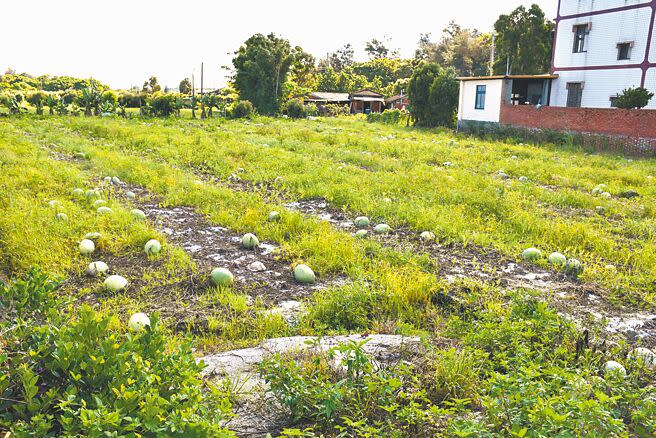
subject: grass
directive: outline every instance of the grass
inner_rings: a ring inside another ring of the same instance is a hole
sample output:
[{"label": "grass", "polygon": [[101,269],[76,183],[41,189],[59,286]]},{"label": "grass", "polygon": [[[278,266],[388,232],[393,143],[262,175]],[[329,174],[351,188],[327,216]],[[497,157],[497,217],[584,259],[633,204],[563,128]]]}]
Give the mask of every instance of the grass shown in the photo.
[{"label": "grass", "polygon": [[[656,183],[653,178],[653,160],[634,160],[554,147],[538,147],[481,141],[465,138],[453,141],[451,135],[338,119],[324,119],[314,122],[265,119],[249,124],[214,120],[207,123],[178,120],[156,122],[158,129],[144,129],[144,122],[137,120],[71,118],[65,119],[44,118],[41,124],[19,123],[20,128],[42,136],[44,141],[62,142],[66,147],[86,150],[91,140],[95,149],[119,150],[128,156],[153,159],[198,175],[212,175],[223,181],[242,167],[246,171],[239,176],[249,182],[266,184],[286,193],[293,199],[324,197],[334,206],[398,226],[407,226],[417,231],[432,230],[442,239],[495,248],[514,256],[528,246],[538,246],[546,252],[559,251],[585,262],[584,280],[599,283],[617,303],[654,304],[656,286],[655,203]],[[590,193],[597,184],[606,184],[612,194],[617,195],[627,190],[637,190],[642,196],[634,200],[601,198]],[[602,216],[594,212],[596,206],[605,206],[607,214]],[[512,177],[504,181],[496,175],[500,169]],[[519,175],[529,177],[530,183],[518,182]],[[616,270],[608,271],[608,264],[616,266]],[[234,219],[223,217],[221,223]],[[178,198],[174,202],[191,200]]]},{"label": "grass", "polygon": [[[410,430],[480,437],[495,433],[540,436],[583,430],[595,435],[651,432],[654,390],[648,369],[631,368],[624,383],[605,383],[599,371],[605,359],[625,359],[631,346],[600,347],[607,336],[591,325],[589,335],[599,343],[580,352],[581,331],[549,307],[537,293],[521,290],[508,294],[496,285],[464,278],[454,283],[435,275],[437,265],[426,254],[384,246],[371,239],[359,239],[327,223],[285,207],[284,202],[323,197],[333,208],[414,232],[433,231],[440,240],[496,250],[515,258],[529,245],[579,258],[586,267],[581,279],[617,305],[653,309],[656,302],[655,196],[654,161],[590,154],[575,149],[492,142],[427,131],[365,123],[362,119],[322,119],[307,121],[262,118],[246,121],[170,119],[166,120],[31,116],[0,119],[0,274],[6,278],[22,275],[32,266],[72,278],[82,273],[89,261],[77,253],[77,243],[87,231],[100,231],[99,254],[115,257],[128,256],[135,262],[129,280],[140,287],[115,296],[104,296],[99,289],[69,291],[79,297],[95,295],[102,314],[120,315],[137,310],[151,312],[165,300],[182,314],[190,307],[182,287],[190,276],[204,277],[188,254],[172,245],[151,224],[133,220],[129,204],[114,196],[111,186],[101,186],[113,214],[99,217],[88,201],[73,198],[72,188],[94,188],[106,174],[143,186],[169,206],[190,206],[216,224],[278,243],[289,270],[297,261],[309,264],[321,278],[348,277],[346,284],[318,292],[304,302],[307,311],[295,325],[267,310],[262,300],[249,301],[243,291],[218,288],[195,290],[202,321],[169,318],[171,336],[192,336],[200,349],[221,350],[245,346],[275,336],[363,332],[419,334],[429,341],[450,338],[450,347],[431,352],[422,367],[380,374],[363,362],[366,378],[341,387],[333,374],[314,373],[310,363],[301,372],[283,359],[275,366],[281,400],[290,399],[286,388],[304,392],[303,405],[293,405],[301,421],[310,421],[329,433],[340,427],[348,433],[402,433]],[[141,252],[144,243],[153,236],[164,243],[163,254],[149,259]],[[356,397],[360,405],[347,400],[314,419],[312,412],[325,412],[324,398]],[[386,418],[384,412],[394,412],[392,423],[357,424],[356,418]],[[592,188],[603,183],[614,196],[610,200],[590,194]],[[74,161],[54,160],[52,152],[68,157],[83,151],[87,159]],[[641,197],[625,200],[617,195],[635,189]],[[281,211],[281,222],[266,221],[271,210]],[[390,393],[403,394],[401,406],[390,404]],[[407,422],[415,413],[428,429]],[[69,215],[68,223],[55,220],[58,210]],[[526,388],[536,396],[529,401],[521,397]],[[55,210],[46,203],[54,198],[62,204]],[[595,206],[605,206],[607,215],[595,214]],[[447,294],[458,300],[452,304],[440,298]],[[335,417],[337,411],[352,417],[349,421]],[[527,176],[531,182],[519,183],[518,176]],[[572,397],[575,386],[586,389]],[[498,177],[501,169],[511,178]]]}]

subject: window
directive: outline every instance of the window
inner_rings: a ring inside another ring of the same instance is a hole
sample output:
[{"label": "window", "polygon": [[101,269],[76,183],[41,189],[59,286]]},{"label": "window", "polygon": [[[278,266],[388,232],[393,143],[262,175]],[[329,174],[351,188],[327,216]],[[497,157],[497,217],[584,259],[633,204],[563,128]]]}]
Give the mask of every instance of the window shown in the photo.
[{"label": "window", "polygon": [[610,104],[611,108],[616,108],[617,106],[617,99],[620,97],[617,95],[610,97]]},{"label": "window", "polygon": [[620,60],[629,60],[631,55],[631,49],[633,45],[633,42],[623,42],[617,44],[617,48],[618,52],[617,59]]},{"label": "window", "polygon": [[477,85],[476,90],[475,109],[478,109],[483,110],[485,107],[485,105],[486,85]]},{"label": "window", "polygon": [[572,83],[567,83],[567,89],[568,93],[567,98],[567,107],[580,107],[582,98],[583,82],[574,82]]},{"label": "window", "polygon": [[574,38],[573,53],[580,53],[585,52],[585,40],[586,36],[589,32],[590,28],[590,24],[582,24],[573,26]]}]

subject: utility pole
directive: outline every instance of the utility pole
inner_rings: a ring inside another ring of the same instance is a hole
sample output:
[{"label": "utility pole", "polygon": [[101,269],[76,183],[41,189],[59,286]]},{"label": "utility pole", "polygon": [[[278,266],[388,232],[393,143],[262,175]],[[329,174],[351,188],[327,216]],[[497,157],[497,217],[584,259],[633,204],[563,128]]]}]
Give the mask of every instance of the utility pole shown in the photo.
[{"label": "utility pole", "polygon": [[195,85],[194,74],[192,71],[192,100],[191,104],[192,114],[192,118],[196,118],[195,112],[196,108],[195,93]]},{"label": "utility pole", "polygon": [[203,63],[201,63],[201,119],[205,119],[206,117],[205,107],[204,102],[204,74]]},{"label": "utility pole", "polygon": [[495,33],[492,33],[492,42],[490,52],[490,54],[489,75],[492,76],[493,74],[494,65],[495,61],[495,43],[496,37]]}]

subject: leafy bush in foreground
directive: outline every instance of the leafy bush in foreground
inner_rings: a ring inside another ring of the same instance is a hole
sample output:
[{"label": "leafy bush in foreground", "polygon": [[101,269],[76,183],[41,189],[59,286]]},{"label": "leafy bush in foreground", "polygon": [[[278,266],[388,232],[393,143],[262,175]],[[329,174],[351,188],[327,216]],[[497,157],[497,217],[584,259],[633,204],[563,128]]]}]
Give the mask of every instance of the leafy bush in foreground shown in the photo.
[{"label": "leafy bush in foreground", "polygon": [[[427,353],[423,359],[380,366],[363,351],[363,343],[350,343],[330,350],[327,355],[318,354],[295,357],[277,356],[263,364],[261,371],[275,397],[288,408],[292,418],[300,426],[313,425],[313,430],[287,430],[285,436],[320,436],[337,432],[342,436],[519,436],[533,437],[564,436],[652,436],[656,431],[656,387],[653,383],[653,372],[622,356],[620,350],[607,351],[587,345],[579,331],[545,304],[530,296],[515,294],[507,306],[496,307],[480,297],[480,290],[459,298],[459,307],[447,322],[447,334],[460,340],[458,348],[436,349]],[[627,365],[627,376],[604,375],[602,363],[610,358],[617,358]]]},{"label": "leafy bush in foreground", "polygon": [[59,284],[37,271],[31,271],[27,278],[8,285],[0,285],[0,305],[3,314],[15,316],[1,322],[0,379],[0,430],[6,428],[17,435],[56,436],[86,436],[161,435],[208,436],[230,435],[220,424],[231,408],[227,398],[217,388],[205,385],[198,375],[204,365],[197,364],[187,342],[170,347],[155,317],[151,319],[151,327],[141,332],[132,334],[115,329],[116,320],[97,313],[88,306],[83,306],[73,314],[65,314],[63,302],[54,297]]}]

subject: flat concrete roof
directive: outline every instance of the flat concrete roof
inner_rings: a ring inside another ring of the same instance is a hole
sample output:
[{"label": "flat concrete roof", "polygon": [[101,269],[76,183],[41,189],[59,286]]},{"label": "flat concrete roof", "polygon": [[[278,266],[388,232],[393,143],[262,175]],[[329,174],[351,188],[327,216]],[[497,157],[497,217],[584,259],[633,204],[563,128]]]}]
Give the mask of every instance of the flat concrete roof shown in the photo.
[{"label": "flat concrete roof", "polygon": [[539,75],[502,75],[490,76],[468,77],[458,77],[457,79],[461,81],[471,81],[492,80],[515,79],[537,79],[535,80],[544,79],[555,79],[560,76],[556,74],[541,74]]}]

